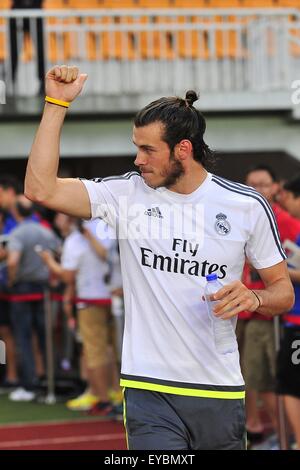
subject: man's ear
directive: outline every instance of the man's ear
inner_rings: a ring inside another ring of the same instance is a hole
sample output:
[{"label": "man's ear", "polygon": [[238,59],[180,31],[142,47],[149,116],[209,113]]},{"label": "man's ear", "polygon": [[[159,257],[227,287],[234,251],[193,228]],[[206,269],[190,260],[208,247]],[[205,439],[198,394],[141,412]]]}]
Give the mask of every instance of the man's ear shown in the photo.
[{"label": "man's ear", "polygon": [[178,157],[182,160],[184,160],[191,156],[193,152],[193,148],[192,144],[189,139],[184,139],[177,144],[177,151]]}]

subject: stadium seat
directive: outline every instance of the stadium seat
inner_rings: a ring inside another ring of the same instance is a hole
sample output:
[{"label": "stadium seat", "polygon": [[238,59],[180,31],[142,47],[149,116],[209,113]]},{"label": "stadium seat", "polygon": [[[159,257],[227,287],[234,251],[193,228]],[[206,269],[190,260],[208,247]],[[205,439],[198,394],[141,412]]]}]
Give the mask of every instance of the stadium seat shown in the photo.
[{"label": "stadium seat", "polygon": [[174,0],[174,2],[173,6],[177,8],[202,8],[209,7],[209,5],[208,0]]},{"label": "stadium seat", "polygon": [[277,4],[276,0],[242,0],[242,6],[248,8],[273,8],[277,6]]},{"label": "stadium seat", "polygon": [[[48,57],[50,62],[55,63],[68,60],[71,55],[71,33],[61,32],[56,33],[54,32],[50,32],[47,39],[48,43]],[[49,10],[49,17],[47,20],[47,25],[51,26],[56,25],[67,24],[71,24],[75,20],[69,18],[61,20],[51,16],[51,10],[59,10],[67,8],[70,8],[70,0],[45,0],[43,4],[44,9]]]},{"label": "stadium seat", "polygon": [[44,0],[43,4],[43,8],[46,9],[57,9],[68,8],[69,6],[69,0]]},{"label": "stadium seat", "polygon": [[[89,32],[85,34],[86,56],[89,60],[110,59],[115,59],[119,60],[124,59],[134,59],[134,50],[133,46],[132,35],[127,32],[116,31],[108,32],[110,31],[96,32]],[[113,0],[70,0],[72,7],[78,9],[109,8],[113,9],[118,8],[131,8],[135,6],[134,1],[126,0],[117,1]],[[106,16],[96,19],[92,17],[82,18],[81,20],[91,25],[95,24],[110,25],[116,24],[121,22],[128,23],[133,21],[131,17],[121,17],[113,15],[109,16]],[[75,50],[79,48],[76,46]]]},{"label": "stadium seat", "polygon": [[[135,35],[135,47],[138,55],[143,59],[169,59],[173,58],[172,38],[172,34],[171,32],[172,28],[170,25],[170,31],[142,31],[136,34]],[[140,19],[141,23],[146,25],[170,23],[172,20],[171,18],[161,17],[150,17],[145,16]]]},{"label": "stadium seat", "polygon": [[[134,40],[133,35],[128,31],[116,31],[112,32],[102,32],[100,35],[100,47],[99,45],[100,57],[98,53],[98,58],[109,60],[113,59],[116,60],[131,60],[136,58],[136,54],[134,46]],[[103,24],[117,24],[121,22],[128,23],[132,23],[132,18],[128,17],[110,17],[106,17],[101,20]]]},{"label": "stadium seat", "polygon": [[300,9],[300,4],[299,0],[277,0],[278,6],[282,7],[295,8]]},{"label": "stadium seat", "polygon": [[[0,15],[0,61],[4,61],[6,57],[6,42],[5,33],[1,31],[5,26],[6,22],[4,18],[1,18],[1,13]],[[1,0],[0,5],[0,9],[10,9],[11,7],[11,0]]]},{"label": "stadium seat", "polygon": [[204,59],[208,58],[208,39],[207,32],[205,29],[197,30],[197,26],[196,23],[206,23],[209,21],[205,18],[197,17],[190,17],[189,19],[184,17],[180,17],[178,22],[185,23],[188,21],[188,23],[193,26],[194,25],[195,29],[185,30],[179,31],[176,35],[174,41],[174,45],[175,49],[181,58],[186,59]]},{"label": "stadium seat", "polygon": [[[298,58],[300,55],[300,18],[298,17],[299,18],[292,16],[290,18],[290,23],[291,27],[288,32],[291,38],[290,39],[290,52],[291,52],[293,56]],[[295,21],[297,21],[297,27],[295,27]]]},{"label": "stadium seat", "polygon": [[[96,52],[97,34],[93,32],[84,33],[84,50],[81,49],[81,45],[79,39],[82,41],[82,36],[79,38],[78,33],[73,32],[75,33],[71,33],[71,58],[76,59],[80,58],[83,51],[84,57],[90,60],[96,60]],[[94,9],[103,8],[103,0],[69,0],[69,8],[79,10]],[[95,17],[76,17],[73,21],[77,24],[87,24],[92,25],[96,23]]]},{"label": "stadium seat", "polygon": [[240,8],[242,5],[242,1],[244,0],[209,0],[209,6],[213,8],[213,7],[222,8]]},{"label": "stadium seat", "polygon": [[140,7],[143,8],[150,8],[154,9],[161,8],[169,8],[174,6],[174,2],[171,0],[140,0]]},{"label": "stadium seat", "polygon": [[116,9],[133,8],[139,8],[140,6],[140,0],[103,0],[103,4],[102,8],[112,8]]}]

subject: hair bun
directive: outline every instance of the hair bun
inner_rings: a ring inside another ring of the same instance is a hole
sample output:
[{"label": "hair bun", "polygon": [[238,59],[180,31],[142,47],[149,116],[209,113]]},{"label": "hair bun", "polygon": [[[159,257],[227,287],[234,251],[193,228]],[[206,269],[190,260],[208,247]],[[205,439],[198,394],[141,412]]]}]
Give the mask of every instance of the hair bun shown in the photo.
[{"label": "hair bun", "polygon": [[190,90],[186,92],[186,94],[185,99],[188,105],[188,106],[192,106],[194,102],[198,100],[200,98],[194,90]]}]

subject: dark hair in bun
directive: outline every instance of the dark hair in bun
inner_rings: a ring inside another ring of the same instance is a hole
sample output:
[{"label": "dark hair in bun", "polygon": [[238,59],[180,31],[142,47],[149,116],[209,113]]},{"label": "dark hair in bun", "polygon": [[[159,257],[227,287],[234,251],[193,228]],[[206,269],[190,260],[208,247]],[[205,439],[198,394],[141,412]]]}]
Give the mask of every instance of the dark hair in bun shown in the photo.
[{"label": "dark hair in bun", "polygon": [[135,127],[143,127],[155,122],[163,124],[164,130],[162,138],[168,145],[172,153],[176,145],[181,141],[185,139],[189,140],[192,144],[193,148],[193,158],[207,168],[209,163],[213,163],[213,154],[203,139],[206,127],[205,119],[201,112],[192,105],[199,97],[195,91],[191,90],[186,92],[185,99],[177,97],[163,97],[149,104],[139,111],[135,117],[134,122]]},{"label": "dark hair in bun", "polygon": [[186,92],[186,94],[185,99],[188,105],[188,106],[192,106],[194,102],[198,100],[199,98],[199,97],[195,91],[191,90],[190,90]]}]

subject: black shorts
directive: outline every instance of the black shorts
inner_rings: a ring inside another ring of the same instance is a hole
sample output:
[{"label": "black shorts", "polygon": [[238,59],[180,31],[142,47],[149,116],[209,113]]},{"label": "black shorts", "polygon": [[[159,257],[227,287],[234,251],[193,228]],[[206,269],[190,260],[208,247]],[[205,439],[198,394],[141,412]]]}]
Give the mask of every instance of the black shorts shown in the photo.
[{"label": "black shorts", "polygon": [[130,388],[126,388],[124,395],[124,418],[127,436],[128,450],[204,450],[208,449],[217,450],[245,450],[246,444],[244,399],[220,399],[183,396]]},{"label": "black shorts", "polygon": [[293,327],[284,327],[283,337],[281,343],[277,359],[277,393],[283,395],[288,395],[300,398],[300,326]]},{"label": "black shorts", "polygon": [[10,326],[11,324],[10,319],[10,315],[9,311],[10,305],[8,301],[1,299],[0,300],[0,327],[3,326]]}]

